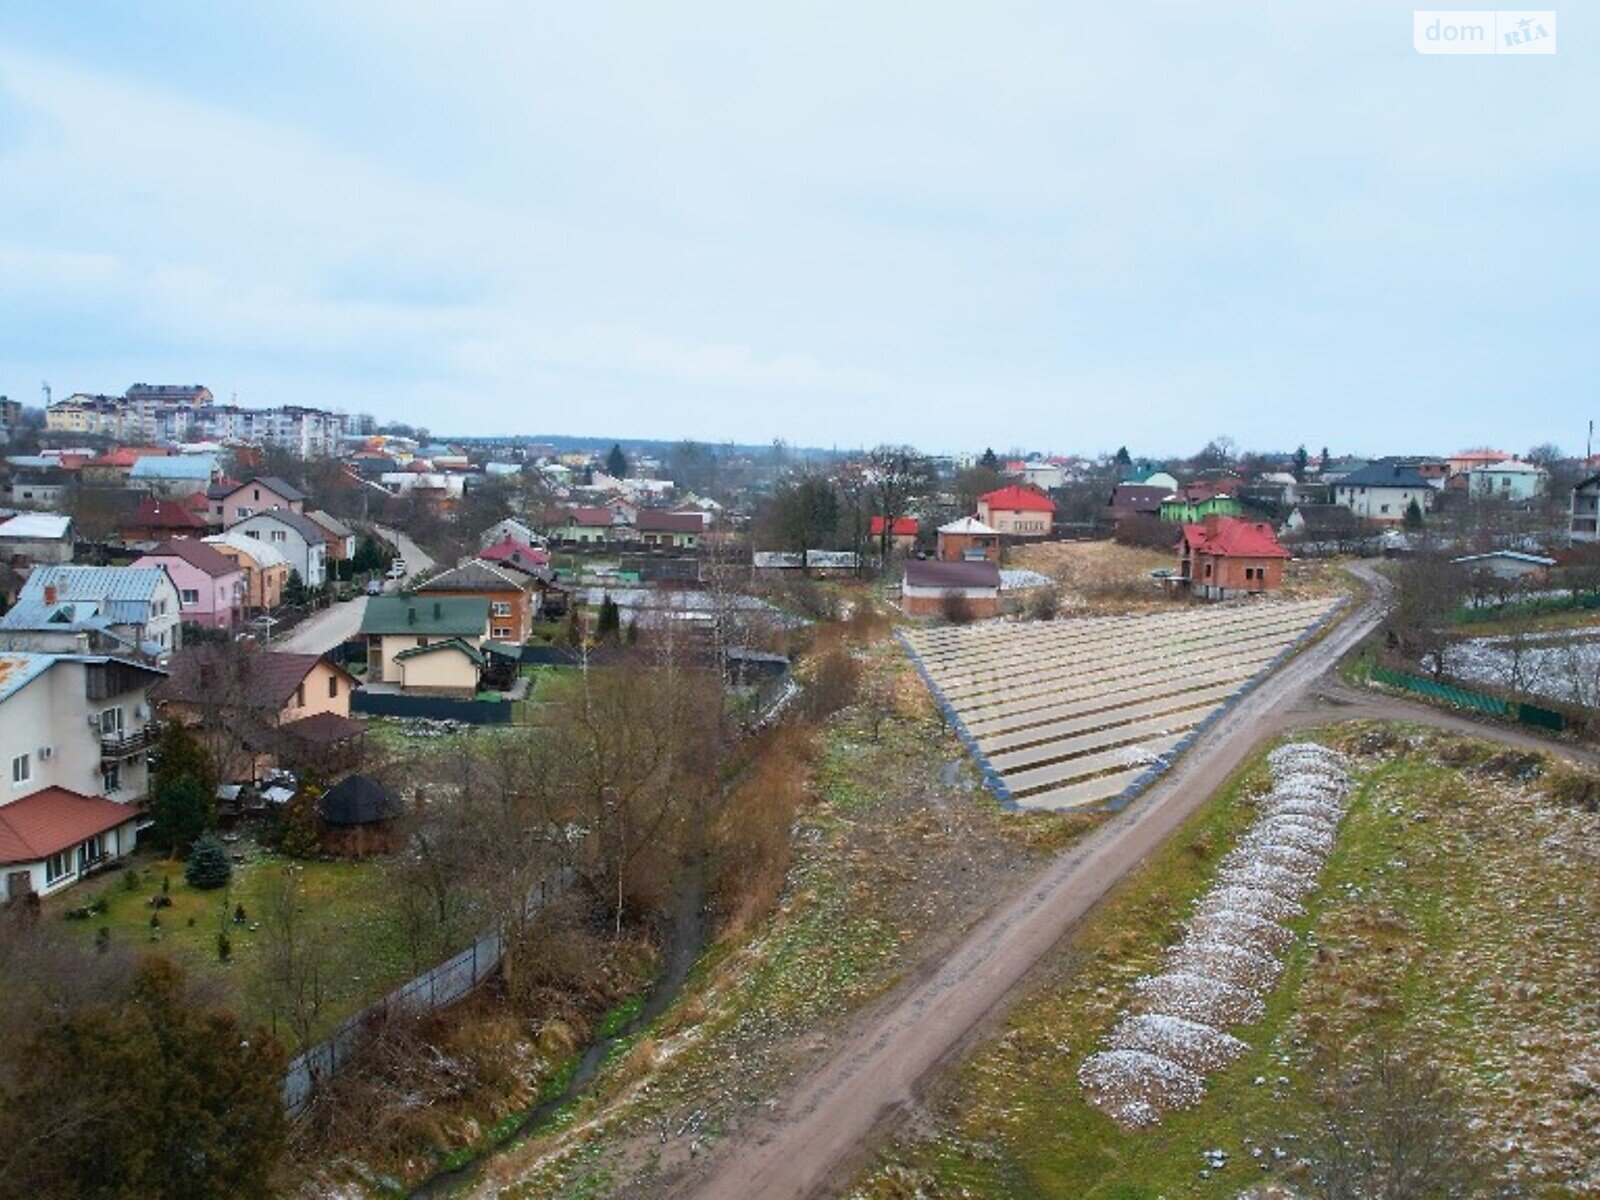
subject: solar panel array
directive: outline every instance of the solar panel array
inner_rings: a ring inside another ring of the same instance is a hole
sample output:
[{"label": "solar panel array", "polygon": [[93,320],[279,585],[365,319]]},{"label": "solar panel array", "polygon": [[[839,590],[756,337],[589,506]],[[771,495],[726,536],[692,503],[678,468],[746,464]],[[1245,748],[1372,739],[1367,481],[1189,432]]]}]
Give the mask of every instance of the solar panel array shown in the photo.
[{"label": "solar panel array", "polygon": [[1112,800],[1170,753],[1206,718],[1219,710],[1336,606],[1333,599],[1190,608],[1152,615],[925,628],[906,631],[905,639],[929,679],[977,747],[981,765],[999,779],[1002,794],[1024,808],[1063,809],[1086,807]]}]

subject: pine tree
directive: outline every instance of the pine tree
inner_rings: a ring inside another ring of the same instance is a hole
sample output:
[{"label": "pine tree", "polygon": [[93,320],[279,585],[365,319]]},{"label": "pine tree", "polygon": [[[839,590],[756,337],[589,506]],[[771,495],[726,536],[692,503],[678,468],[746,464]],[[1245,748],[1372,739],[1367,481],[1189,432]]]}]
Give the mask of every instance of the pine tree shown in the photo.
[{"label": "pine tree", "polygon": [[204,890],[211,890],[228,885],[232,873],[232,864],[222,844],[212,834],[204,834],[196,841],[185,865],[185,879],[193,887]]},{"label": "pine tree", "polygon": [[1405,509],[1403,521],[1404,527],[1408,530],[1414,531],[1421,530],[1424,526],[1424,518],[1423,513],[1416,499],[1412,499]]},{"label": "pine tree", "polygon": [[606,457],[606,474],[619,479],[628,477],[629,467],[627,458],[619,444],[614,444]]},{"label": "pine tree", "polygon": [[610,638],[614,639],[618,636],[621,626],[619,605],[607,594],[602,599],[598,617],[596,636],[598,641],[604,641]]},{"label": "pine tree", "polygon": [[992,448],[986,448],[979,461],[979,465],[987,470],[998,471],[1000,467],[1000,463],[998,457]]},{"label": "pine tree", "polygon": [[1297,449],[1294,455],[1294,474],[1297,481],[1303,481],[1307,468],[1309,455],[1303,443]]},{"label": "pine tree", "polygon": [[217,779],[210,757],[197,738],[179,722],[173,721],[164,726],[155,750],[155,762],[149,792],[154,839],[175,856],[185,850],[214,822]]}]

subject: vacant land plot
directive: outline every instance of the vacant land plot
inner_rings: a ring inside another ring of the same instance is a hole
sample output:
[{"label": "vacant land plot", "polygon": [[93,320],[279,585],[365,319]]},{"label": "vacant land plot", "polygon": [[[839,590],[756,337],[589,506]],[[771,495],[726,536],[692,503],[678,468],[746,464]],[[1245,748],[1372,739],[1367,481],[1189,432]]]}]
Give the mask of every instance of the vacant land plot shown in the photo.
[{"label": "vacant land plot", "polygon": [[1477,638],[1454,645],[1448,664],[1452,675],[1467,682],[1491,684],[1516,693],[1590,707],[1600,704],[1600,638],[1593,629],[1568,633],[1518,635]]},{"label": "vacant land plot", "polygon": [[1224,855],[1259,814],[1253,799],[1269,786],[1263,763],[1249,768],[1136,876],[1127,881],[1053,957],[1033,988],[858,1182],[853,1200],[1084,1197],[1148,1200],[1161,1196],[1316,1195],[1318,1088],[1332,1059],[1357,1057],[1372,1043],[1401,1046],[1441,1072],[1456,1097],[1450,1119],[1484,1155],[1484,1194],[1573,1197],[1600,1193],[1594,1130],[1600,1127],[1600,1004],[1592,988],[1600,957],[1592,932],[1600,915],[1600,823],[1576,777],[1532,755],[1461,737],[1385,726],[1356,726],[1323,736],[1351,755],[1355,790],[1319,887],[1305,897],[1282,978],[1254,1019],[1231,1029],[1249,1048],[1207,1080],[1198,1104],[1140,1129],[1120,1125],[1090,1102],[1078,1074],[1141,994],[1138,980],[1161,970],[1201,897],[1225,874]]},{"label": "vacant land plot", "polygon": [[1062,810],[1101,804],[1116,797],[1178,747],[1185,737],[1334,609],[1333,600],[1181,608],[1161,614],[907,631],[907,643],[976,746],[992,787],[1023,808]]}]

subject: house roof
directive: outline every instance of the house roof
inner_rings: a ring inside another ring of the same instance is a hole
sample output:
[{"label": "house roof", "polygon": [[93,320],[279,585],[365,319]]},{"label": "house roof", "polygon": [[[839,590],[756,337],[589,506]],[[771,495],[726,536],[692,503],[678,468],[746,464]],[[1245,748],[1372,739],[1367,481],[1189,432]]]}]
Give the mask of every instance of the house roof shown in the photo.
[{"label": "house roof", "polygon": [[4,701],[34,679],[44,674],[59,660],[57,655],[6,651],[0,653],[0,701]]},{"label": "house roof", "polygon": [[51,513],[24,513],[0,521],[0,538],[24,540],[59,540],[70,536],[72,522],[70,516]]},{"label": "house roof", "polygon": [[225,546],[249,557],[262,569],[281,566],[288,567],[289,561],[286,555],[268,542],[240,533],[231,531],[201,539],[208,545]]},{"label": "house roof", "polygon": [[216,469],[215,460],[206,455],[190,455],[160,456],[146,454],[133,463],[129,473],[129,479],[168,479],[189,480],[203,484],[209,481]]},{"label": "house roof", "polygon": [[209,523],[205,518],[196,513],[190,505],[180,500],[166,500],[151,496],[145,496],[140,501],[135,511],[124,517],[121,524],[126,529],[153,528],[180,530],[195,530],[208,528]]},{"label": "house roof", "polygon": [[1337,482],[1337,487],[1385,487],[1415,490],[1434,486],[1430,480],[1421,474],[1414,463],[1379,461],[1367,465],[1342,477]]},{"label": "house roof", "polygon": [[[309,674],[323,661],[318,655],[281,652],[249,647],[251,643],[194,643],[174,652],[168,667],[169,677],[155,686],[151,696],[160,701],[195,704],[212,703],[227,707],[278,710],[284,706]],[[354,677],[331,661],[328,665],[353,682]]]},{"label": "house roof", "polygon": [[484,655],[479,649],[458,637],[450,637],[427,645],[409,648],[394,655],[395,661],[406,660],[446,652],[454,652],[461,653],[476,664],[481,665],[484,660]]},{"label": "house roof", "polygon": [[549,566],[549,555],[545,550],[525,545],[509,536],[480,551],[479,558],[532,574]]},{"label": "house roof", "polygon": [[1047,496],[1035,489],[1017,485],[1013,485],[985,494],[979,499],[991,509],[1019,511],[1055,512],[1055,505]]},{"label": "house roof", "polygon": [[[918,519],[910,516],[896,518],[893,522],[891,537],[915,537],[918,533],[920,528]],[[886,519],[882,516],[872,516],[870,523],[870,534],[874,537],[879,537],[883,535]]]},{"label": "house roof", "polygon": [[696,534],[703,532],[705,527],[703,518],[699,514],[677,513],[659,509],[639,509],[636,520],[636,527],[641,532],[662,532]]},{"label": "house roof", "polygon": [[1501,474],[1529,474],[1540,475],[1548,473],[1544,468],[1532,463],[1511,459],[1496,462],[1471,468],[1468,473]]},{"label": "house roof", "polygon": [[1503,559],[1530,565],[1545,567],[1552,567],[1556,565],[1556,559],[1541,555],[1509,550],[1499,550],[1457,557],[1451,561],[1456,564],[1469,564],[1494,559]]},{"label": "house roof", "polygon": [[483,597],[440,595],[429,597],[403,594],[368,597],[359,633],[372,635],[403,634],[483,637],[488,626],[489,601]]},{"label": "house roof", "polygon": [[304,515],[285,508],[272,508],[255,514],[236,523],[235,528],[249,525],[264,520],[272,520],[294,530],[307,545],[322,545],[327,540],[324,531],[317,523]]},{"label": "house roof", "polygon": [[271,490],[281,498],[289,502],[304,501],[307,497],[303,491],[279,477],[258,477],[249,479],[233,488],[230,495],[246,487],[257,485]]},{"label": "house roof", "polygon": [[129,807],[101,797],[91,797],[53,786],[0,807],[0,864],[20,864],[41,861],[86,839],[137,819],[138,814]]},{"label": "house roof", "polygon": [[120,604],[147,604],[160,584],[169,578],[162,567],[117,567],[38,565],[31,573],[19,597],[19,603],[26,601],[45,602],[45,588],[54,587],[57,604],[88,603],[112,606]]},{"label": "house roof", "polygon": [[331,712],[320,712],[279,726],[279,733],[309,744],[328,746],[334,745],[365,733],[366,727],[362,722]]},{"label": "house roof", "polygon": [[1190,524],[1183,526],[1183,539],[1192,552],[1223,557],[1273,558],[1289,558],[1289,553],[1279,542],[1270,525],[1238,518],[1224,517],[1213,522]]},{"label": "house roof", "polygon": [[416,588],[417,592],[491,592],[522,591],[523,583],[500,567],[477,559],[471,559],[459,565],[432,577]]},{"label": "house roof", "polygon": [[311,510],[305,514],[307,518],[327,532],[337,538],[346,538],[355,536],[355,531],[349,526],[324,510]]},{"label": "house roof", "polygon": [[1298,512],[1306,529],[1312,531],[1345,531],[1355,526],[1357,519],[1352,511],[1345,506],[1334,504],[1298,504],[1291,511],[1291,517]]},{"label": "house roof", "polygon": [[951,562],[930,560],[907,562],[905,569],[905,583],[909,586],[927,588],[958,588],[962,589],[999,588],[1001,580],[999,568],[993,562]]},{"label": "house roof", "polygon": [[942,534],[998,536],[998,531],[983,523],[974,516],[967,516],[940,526],[937,532]]},{"label": "house roof", "polygon": [[133,564],[138,565],[150,559],[157,559],[165,557],[176,558],[214,578],[221,578],[241,571],[239,564],[203,541],[191,538],[176,538],[161,542]]},{"label": "house roof", "polygon": [[320,799],[319,814],[325,825],[346,827],[379,823],[396,818],[405,810],[400,797],[377,781],[360,774],[353,774],[328,789]]},{"label": "house roof", "polygon": [[615,513],[609,508],[603,506],[593,507],[584,507],[580,506],[554,510],[548,516],[550,525],[572,525],[582,527],[611,527],[615,522]]}]

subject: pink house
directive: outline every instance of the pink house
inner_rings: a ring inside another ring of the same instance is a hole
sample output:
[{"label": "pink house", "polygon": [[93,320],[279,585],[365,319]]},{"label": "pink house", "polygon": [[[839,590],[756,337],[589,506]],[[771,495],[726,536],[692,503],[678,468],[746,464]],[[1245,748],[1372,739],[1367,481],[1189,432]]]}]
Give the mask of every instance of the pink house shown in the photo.
[{"label": "pink house", "polygon": [[181,538],[163,542],[131,565],[138,567],[165,567],[178,591],[180,600],[180,619],[184,623],[213,628],[228,628],[237,623],[245,597],[246,581],[244,572],[238,564],[208,544],[197,539]]}]

